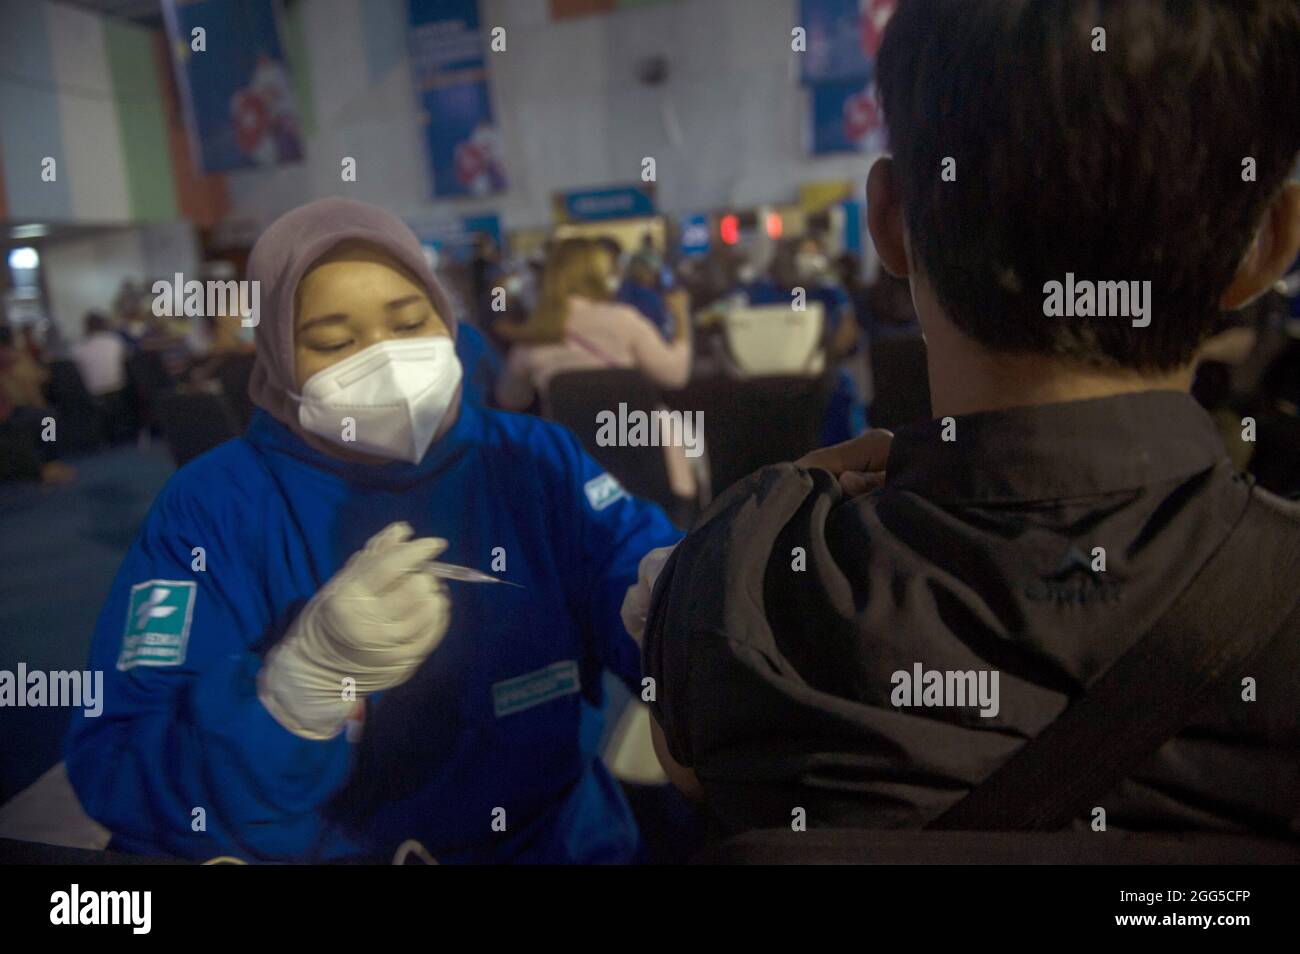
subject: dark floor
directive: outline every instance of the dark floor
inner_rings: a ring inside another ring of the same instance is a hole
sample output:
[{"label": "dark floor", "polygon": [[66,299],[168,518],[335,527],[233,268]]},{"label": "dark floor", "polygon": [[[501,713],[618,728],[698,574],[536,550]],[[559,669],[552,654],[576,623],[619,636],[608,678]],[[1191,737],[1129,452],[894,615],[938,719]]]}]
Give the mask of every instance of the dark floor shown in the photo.
[{"label": "dark floor", "polygon": [[[70,670],[84,667],[96,619],[120,562],[143,521],[151,503],[174,469],[166,449],[156,444],[148,452],[127,446],[71,461],[79,475],[71,485],[47,488],[36,484],[0,483],[0,670],[14,671],[21,661],[31,670]],[[72,713],[70,709],[0,707],[0,805],[59,760],[62,737]]]}]

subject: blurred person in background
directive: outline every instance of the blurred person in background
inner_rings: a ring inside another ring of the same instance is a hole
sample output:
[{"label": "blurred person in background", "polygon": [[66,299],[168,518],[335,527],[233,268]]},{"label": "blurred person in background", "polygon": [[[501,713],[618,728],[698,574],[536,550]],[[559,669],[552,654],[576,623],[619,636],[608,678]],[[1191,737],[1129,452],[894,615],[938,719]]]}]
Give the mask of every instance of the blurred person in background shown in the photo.
[{"label": "blurred person in background", "polygon": [[463,368],[462,397],[483,406],[493,406],[495,382],[502,362],[497,350],[480,330],[480,326],[490,326],[492,322],[488,316],[499,315],[492,307],[497,296],[495,288],[505,284],[500,270],[496,275],[498,285],[488,289],[484,298],[473,308],[466,307],[466,302],[471,302],[473,270],[468,263],[459,263],[450,257],[441,255],[431,247],[425,246],[426,260],[439,282],[457,321],[458,331],[455,341],[456,355]]},{"label": "blurred person in background", "polygon": [[[145,305],[146,297],[136,282],[128,278],[124,278],[121,282],[112,302],[112,315],[120,324],[127,325],[127,319],[138,312]],[[135,330],[127,327],[128,332]]]},{"label": "blurred person in background", "polygon": [[129,399],[126,361],[129,351],[121,335],[112,329],[106,316],[99,312],[90,312],[85,317],[83,338],[72,347],[72,355],[87,391],[94,402],[105,433],[113,444],[129,435],[132,430],[132,418]]},{"label": "blurred person in background", "polygon": [[625,274],[616,296],[617,301],[635,308],[656,327],[667,341],[673,341],[677,323],[666,304],[665,293],[672,288],[665,275],[672,276],[664,267],[662,259],[653,248],[640,250],[629,259]]},{"label": "blurred person in background", "polygon": [[206,349],[196,357],[185,377],[192,382],[211,380],[219,377],[221,372],[230,362],[245,359],[256,351],[254,344],[246,335],[254,329],[244,329],[240,315],[205,316],[199,320],[205,330]]},{"label": "blurred person in background", "polygon": [[833,365],[852,353],[857,343],[858,331],[850,298],[841,286],[819,241],[815,236],[807,235],[799,238],[785,239],[778,243],[769,266],[767,276],[758,278],[741,287],[749,305],[791,304],[796,287],[804,289],[807,302],[821,303],[823,315],[823,337],[828,365]]},{"label": "blurred person in background", "polygon": [[488,233],[480,231],[475,234],[469,272],[470,293],[472,301],[479,307],[488,299],[492,289],[498,281],[501,272],[500,259],[500,252],[495,242]]},{"label": "blurred person in background", "polygon": [[21,327],[19,334],[20,347],[25,351],[32,360],[41,365],[45,363],[45,350],[38,337],[35,324],[28,324]]},{"label": "blurred person in background", "polygon": [[45,419],[52,416],[43,390],[50,373],[16,339],[11,325],[0,324],[0,458],[0,480],[39,480],[46,484],[66,483],[75,477],[77,471],[58,459],[57,441],[42,440]]},{"label": "blurred person in background", "polygon": [[[535,270],[528,261],[521,259],[509,259],[503,263],[498,283],[503,293],[497,306],[491,298],[486,307],[480,310],[481,329],[495,349],[508,349],[509,343],[502,329],[523,324],[537,303],[541,269]],[[495,299],[495,288],[490,294]]]},{"label": "blurred person in background", "polygon": [[[512,344],[497,385],[497,400],[504,409],[524,410],[538,407],[553,377],[564,372],[610,368],[634,369],[658,387],[672,391],[684,387],[690,376],[692,353],[688,304],[684,291],[672,292],[667,303],[676,322],[673,340],[666,342],[646,317],[633,307],[612,300],[618,285],[616,262],[607,246],[599,240],[572,238],[557,242],[551,251],[542,280],[538,305],[522,325],[501,329]],[[677,497],[690,499],[696,496],[697,480],[683,447],[663,447],[670,486]]]},{"label": "blurred person in background", "polygon": [[847,440],[866,429],[866,410],[858,379],[862,376],[843,365],[858,348],[859,330],[849,296],[840,285],[818,238],[811,235],[779,241],[768,269],[768,273],[740,286],[739,293],[750,306],[791,305],[797,289],[803,289],[806,302],[821,304],[823,319],[822,338],[827,367],[833,369],[834,385],[823,423],[822,444],[827,446]]},{"label": "blurred person in background", "polygon": [[537,306],[522,325],[501,330],[512,345],[496,392],[502,407],[514,409],[531,408],[557,372],[606,368],[638,369],[652,382],[665,389],[681,389],[689,378],[692,354],[688,306],[681,292],[670,296],[669,306],[676,322],[673,339],[666,343],[649,320],[632,307],[612,300],[618,285],[615,260],[597,240],[574,238],[557,242],[547,261]]},{"label": "blurred person in background", "polygon": [[73,346],[73,356],[87,390],[95,398],[105,397],[121,391],[126,386],[125,361],[127,350],[119,335],[112,330],[108,320],[101,312],[90,312],[84,318],[82,339]]},{"label": "blurred person in background", "polygon": [[860,257],[846,250],[836,257],[834,264],[836,277],[848,297],[860,329],[865,332],[866,297],[869,287],[862,275],[862,265]]},{"label": "blurred person in background", "polygon": [[[295,209],[268,227],[251,252],[248,275],[260,284],[263,307],[250,392],[258,408],[246,432],[180,468],[159,496],[117,576],[97,626],[89,664],[106,675],[101,717],[74,720],[65,748],[68,777],[87,814],[113,832],[112,849],[193,858],[233,855],[252,860],[304,861],[387,856],[413,838],[442,862],[629,862],[640,854],[639,833],[620,789],[599,758],[606,671],[640,691],[639,654],[619,618],[620,605],[645,553],[680,537],[656,507],[630,497],[586,455],[567,430],[534,417],[490,411],[463,397],[455,315],[410,229],[391,212],[333,197]],[[510,582],[446,581],[434,557]],[[193,825],[195,805],[205,808],[205,825]]]}]

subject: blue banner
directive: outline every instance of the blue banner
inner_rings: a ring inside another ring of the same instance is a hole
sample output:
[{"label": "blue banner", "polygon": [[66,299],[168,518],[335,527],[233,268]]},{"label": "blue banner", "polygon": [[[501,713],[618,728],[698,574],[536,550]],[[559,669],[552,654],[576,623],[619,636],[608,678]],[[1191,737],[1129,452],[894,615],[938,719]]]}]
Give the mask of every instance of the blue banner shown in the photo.
[{"label": "blue banner", "polygon": [[887,138],[873,80],[850,80],[841,82],[818,84],[810,89],[810,150],[814,155],[849,152],[869,154],[884,151],[887,147]]},{"label": "blue banner", "polygon": [[647,189],[637,186],[626,186],[560,193],[556,194],[556,216],[559,221],[595,221],[607,219],[653,216],[655,212],[653,197]]},{"label": "blue banner", "polygon": [[[192,152],[205,172],[214,173],[302,160],[304,151],[297,104],[279,30],[279,8],[276,0],[166,0],[163,9]],[[201,51],[194,49],[196,27],[203,30]]]},{"label": "blue banner", "polygon": [[879,49],[885,28],[897,5],[897,0],[800,0],[800,24],[806,31],[807,49],[803,52],[801,75],[803,84],[808,85],[866,78]]},{"label": "blue banner", "polygon": [[477,0],[409,0],[411,60],[417,95],[425,113],[426,140],[433,172],[433,194],[437,198],[490,195],[507,188],[502,148],[493,113],[487,82],[484,48]]}]

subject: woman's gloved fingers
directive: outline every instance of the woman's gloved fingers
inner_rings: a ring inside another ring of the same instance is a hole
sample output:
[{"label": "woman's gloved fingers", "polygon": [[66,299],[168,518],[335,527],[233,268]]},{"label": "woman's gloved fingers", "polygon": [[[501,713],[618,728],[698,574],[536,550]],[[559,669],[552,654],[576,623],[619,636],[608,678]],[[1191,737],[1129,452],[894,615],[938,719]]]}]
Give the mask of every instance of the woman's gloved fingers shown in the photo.
[{"label": "woman's gloved fingers", "polygon": [[426,573],[416,571],[408,573],[398,586],[379,597],[371,597],[358,607],[366,623],[363,629],[370,634],[366,641],[404,642],[426,629],[440,616],[446,616],[450,596],[441,581]]},{"label": "woman's gloved fingers", "polygon": [[448,541],[438,538],[421,538],[391,546],[375,556],[359,569],[357,581],[373,595],[382,595],[402,582],[402,578],[412,572],[418,570],[448,547]]},{"label": "woman's gloved fingers", "polygon": [[426,572],[416,570],[407,573],[393,588],[381,597],[376,598],[375,614],[389,621],[401,621],[421,611],[436,595],[436,579]]},{"label": "woman's gloved fingers", "polygon": [[408,540],[414,535],[414,531],[410,524],[404,521],[399,521],[390,524],[368,540],[362,552],[367,553],[372,553],[384,550],[395,544]]},{"label": "woman's gloved fingers", "polygon": [[384,634],[386,643],[400,653],[427,655],[445,633],[450,619],[450,601],[445,591],[435,593],[423,601],[409,616],[386,624]]}]

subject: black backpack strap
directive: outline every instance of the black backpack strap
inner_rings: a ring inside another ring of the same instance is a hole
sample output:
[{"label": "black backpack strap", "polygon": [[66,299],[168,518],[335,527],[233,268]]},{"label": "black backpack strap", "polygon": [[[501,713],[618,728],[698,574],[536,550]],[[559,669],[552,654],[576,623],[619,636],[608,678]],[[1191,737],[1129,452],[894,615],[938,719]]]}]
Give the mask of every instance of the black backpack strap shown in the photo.
[{"label": "black backpack strap", "polygon": [[1300,634],[1300,515],[1267,492],[1254,488],[1241,520],[1159,622],[1105,672],[1053,722],[958,803],[928,826],[931,830],[1042,831],[1062,829],[1087,812],[1162,745],[1189,725],[1213,688],[1242,678],[1251,659],[1281,634]]}]

